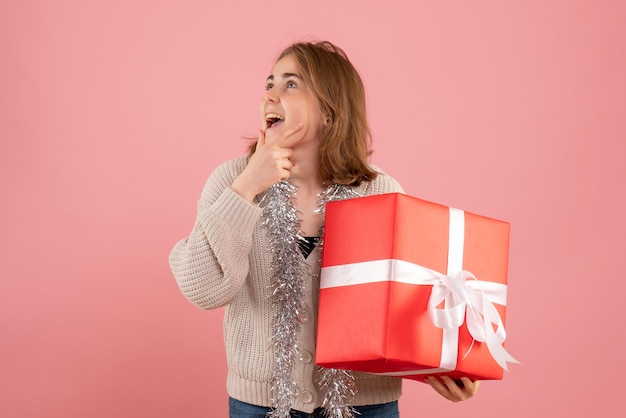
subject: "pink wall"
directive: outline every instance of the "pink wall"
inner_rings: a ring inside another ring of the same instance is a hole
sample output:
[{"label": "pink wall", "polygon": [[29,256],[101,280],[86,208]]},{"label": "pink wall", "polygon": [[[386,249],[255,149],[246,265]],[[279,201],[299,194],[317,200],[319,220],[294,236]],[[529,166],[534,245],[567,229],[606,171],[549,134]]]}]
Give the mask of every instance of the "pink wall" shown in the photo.
[{"label": "pink wall", "polygon": [[169,249],[192,228],[196,200],[208,173],[221,161],[241,154],[245,143],[240,137],[256,132],[258,102],[274,56],[288,43],[311,35],[336,42],[348,52],[366,82],[376,147],[373,161],[396,177],[410,194],[512,222],[508,349],[525,364],[513,367],[502,382],[485,382],[478,397],[464,404],[449,404],[421,383],[407,381],[401,404],[403,417],[451,417],[602,416],[626,406],[622,393],[625,372],[624,300],[624,200],[626,131],[626,3],[619,1],[429,1],[377,2],[321,0],[316,2],[196,1],[32,1],[0,3],[0,168],[1,172],[0,417],[226,417],[225,370],[221,333],[222,311],[201,312],[180,296],[167,264]]}]

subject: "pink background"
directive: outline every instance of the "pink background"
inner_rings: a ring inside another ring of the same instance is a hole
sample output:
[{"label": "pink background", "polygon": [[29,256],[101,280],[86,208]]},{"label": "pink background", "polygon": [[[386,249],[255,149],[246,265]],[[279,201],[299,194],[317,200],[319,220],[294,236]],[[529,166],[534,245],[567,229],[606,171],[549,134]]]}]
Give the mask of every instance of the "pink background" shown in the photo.
[{"label": "pink background", "polygon": [[523,362],[498,382],[485,382],[477,398],[457,405],[444,400],[423,384],[407,380],[401,404],[402,417],[602,416],[624,408],[623,388],[626,371],[624,325],[624,202],[626,130],[626,3],[619,1],[390,1],[379,2],[320,0],[315,2],[199,1],[125,1],[34,0],[0,2],[0,166],[1,172],[0,417],[226,417],[225,364],[221,333],[222,311],[200,312],[180,295],[166,261],[170,248],[192,228],[196,202],[207,175],[220,161],[240,155],[258,123],[257,108],[272,61],[285,44],[311,36],[332,41],[345,48],[365,81],[376,148],[373,161],[397,178],[409,194],[512,222],[507,348]]}]

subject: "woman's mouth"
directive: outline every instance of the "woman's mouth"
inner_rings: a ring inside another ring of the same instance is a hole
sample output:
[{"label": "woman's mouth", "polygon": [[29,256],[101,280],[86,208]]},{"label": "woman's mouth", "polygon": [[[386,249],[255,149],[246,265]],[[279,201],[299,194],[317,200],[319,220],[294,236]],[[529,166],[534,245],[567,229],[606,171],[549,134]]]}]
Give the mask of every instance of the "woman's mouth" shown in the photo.
[{"label": "woman's mouth", "polygon": [[269,129],[277,126],[284,122],[285,118],[284,116],[274,113],[268,113],[265,115],[266,125],[266,129]]}]

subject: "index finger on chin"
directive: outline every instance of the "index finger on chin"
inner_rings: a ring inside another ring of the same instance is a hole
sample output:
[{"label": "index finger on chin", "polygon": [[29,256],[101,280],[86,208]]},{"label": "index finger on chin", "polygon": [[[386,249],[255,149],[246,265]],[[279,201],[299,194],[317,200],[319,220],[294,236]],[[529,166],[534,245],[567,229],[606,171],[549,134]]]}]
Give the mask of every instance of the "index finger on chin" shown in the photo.
[{"label": "index finger on chin", "polygon": [[304,124],[300,123],[298,125],[286,131],[280,143],[281,147],[291,148],[292,147],[304,138],[298,135],[294,135],[298,132],[302,130]]}]

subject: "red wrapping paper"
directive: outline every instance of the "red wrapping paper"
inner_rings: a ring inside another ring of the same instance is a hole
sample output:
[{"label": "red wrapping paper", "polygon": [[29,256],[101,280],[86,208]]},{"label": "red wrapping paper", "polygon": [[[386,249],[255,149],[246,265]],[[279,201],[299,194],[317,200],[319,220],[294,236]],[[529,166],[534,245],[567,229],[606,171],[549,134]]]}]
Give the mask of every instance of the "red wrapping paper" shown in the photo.
[{"label": "red wrapping paper", "polygon": [[[326,267],[337,266],[370,261],[391,259],[407,261],[445,274],[447,270],[449,243],[450,209],[446,206],[397,193],[387,194],[328,203],[326,209],[325,232],[322,262],[322,282],[319,303],[316,361],[321,366],[377,373],[393,373],[409,379],[422,380],[427,376],[445,374],[455,378],[467,376],[473,379],[502,379],[503,369],[493,358],[486,344],[474,341],[464,322],[458,331],[458,351],[456,368],[450,371],[431,371],[439,368],[442,355],[443,330],[432,323],[427,312],[427,307],[433,286],[395,282],[392,277],[382,277],[377,282],[324,288],[324,272]],[[478,280],[507,284],[509,223],[465,212],[463,255],[463,269],[472,272]],[[495,305],[504,323],[506,306]],[[427,372],[424,374],[412,374],[417,371]]]}]

